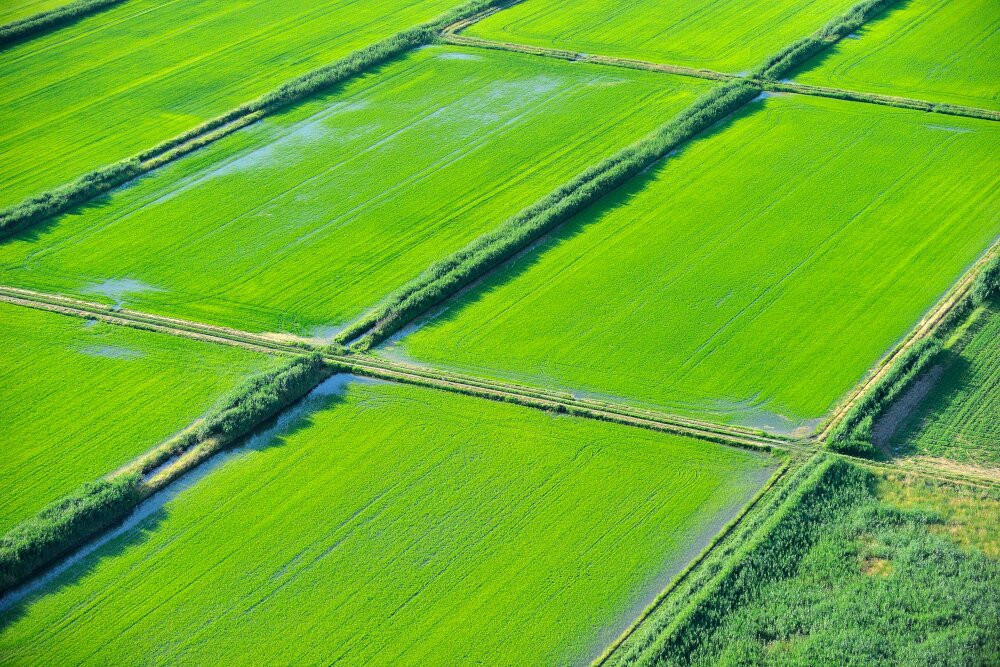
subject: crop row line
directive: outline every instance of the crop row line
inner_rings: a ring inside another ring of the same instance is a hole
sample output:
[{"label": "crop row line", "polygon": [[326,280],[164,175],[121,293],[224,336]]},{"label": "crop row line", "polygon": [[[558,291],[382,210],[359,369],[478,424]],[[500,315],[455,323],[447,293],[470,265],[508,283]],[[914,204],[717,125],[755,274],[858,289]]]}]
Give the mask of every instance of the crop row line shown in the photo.
[{"label": "crop row line", "polygon": [[569,414],[675,433],[710,441],[752,449],[811,449],[802,443],[746,428],[683,417],[614,402],[574,397],[571,393],[538,389],[515,384],[381,359],[367,354],[335,353],[300,341],[286,342],[271,336],[124,309],[110,309],[107,305],[60,295],[0,285],[0,301],[72,316],[100,320],[112,324],[270,353],[303,356],[320,351],[327,362],[345,372],[516,403],[557,413]]},{"label": "crop row line", "polygon": [[703,68],[696,68],[610,56],[592,54],[467,36],[456,32],[472,24],[468,21],[462,21],[448,27],[442,32],[441,39],[447,43],[459,46],[506,51],[576,62],[657,72],[703,79],[723,81],[744,80],[759,85],[764,91],[796,94],[837,99],[853,102],[901,108],[955,116],[975,118],[985,120],[1000,121],[1000,111],[970,106],[931,102],[921,99],[861,92],[831,87],[807,85],[788,81],[776,81],[755,76],[731,74]]}]

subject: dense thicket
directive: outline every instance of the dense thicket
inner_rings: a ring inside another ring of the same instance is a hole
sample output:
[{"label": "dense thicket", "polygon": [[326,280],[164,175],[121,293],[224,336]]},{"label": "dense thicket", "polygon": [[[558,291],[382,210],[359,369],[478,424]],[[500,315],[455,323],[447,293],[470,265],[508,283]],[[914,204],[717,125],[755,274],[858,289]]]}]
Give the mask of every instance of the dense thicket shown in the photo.
[{"label": "dense thicket", "polygon": [[0,211],[0,239],[30,225],[67,210],[115,187],[144,172],[138,159],[132,158],[99,169],[84,175],[71,183],[28,199],[19,204]]},{"label": "dense thicket", "polygon": [[875,14],[886,9],[899,0],[863,0],[841,15],[835,18],[814,34],[796,41],[770,57],[752,71],[751,76],[755,78],[778,80],[786,75],[831,44],[853,33]]},{"label": "dense thicket", "polygon": [[0,593],[15,587],[127,516],[140,498],[137,489],[140,477],[137,473],[86,484],[76,492],[42,510],[39,514],[17,525],[0,539]]},{"label": "dense thicket", "polygon": [[830,435],[828,446],[835,451],[866,456],[874,454],[874,448],[871,443],[873,423],[904,390],[930,366],[942,349],[941,341],[936,336],[918,341],[906,350],[892,366],[852,407]]},{"label": "dense thicket", "polygon": [[965,552],[954,542],[929,529],[941,519],[930,512],[898,509],[879,500],[875,475],[844,461],[831,461],[819,468],[772,518],[767,526],[708,586],[691,595],[688,606],[650,649],[621,664],[694,665],[901,665],[961,665],[994,664],[1000,640],[1000,599],[995,594],[1000,581],[1000,565],[977,552]]},{"label": "dense thicket", "polygon": [[760,88],[744,81],[731,81],[703,96],[656,132],[592,167],[530,207],[513,216],[495,230],[481,236],[462,249],[427,269],[418,277],[390,296],[378,307],[339,335],[336,342],[345,343],[361,336],[355,346],[364,349],[382,340],[415,317],[513,256],[571,216],[636,175],[675,148],[760,94]]},{"label": "dense thicket", "polygon": [[0,239],[20,229],[63,212],[97,195],[107,192],[128,180],[162,164],[164,154],[182,145],[205,138],[210,133],[253,114],[260,117],[308,98],[401,55],[410,50],[432,42],[444,26],[497,4],[501,0],[475,0],[442,16],[430,23],[400,32],[391,37],[356,51],[328,65],[317,68],[283,84],[274,90],[141,153],[135,157],[94,171],[69,184],[31,198],[19,204],[0,211]]},{"label": "dense thicket", "polygon": [[78,0],[64,6],[40,13],[0,26],[0,50],[19,42],[55,28],[60,27],[120,3],[125,0]]},{"label": "dense thicket", "polygon": [[[147,496],[149,491],[142,482],[142,470],[133,469],[112,478],[89,483],[73,494],[48,507],[37,515],[17,525],[0,539],[0,592],[15,587],[122,520]],[[172,456],[178,456],[197,444],[211,440],[215,443],[208,455],[248,435],[261,424],[273,418],[304,396],[332,372],[317,352],[309,356],[294,358],[275,370],[252,377],[231,392],[194,428],[169,441],[163,449],[163,456],[153,456],[153,466]]]}]

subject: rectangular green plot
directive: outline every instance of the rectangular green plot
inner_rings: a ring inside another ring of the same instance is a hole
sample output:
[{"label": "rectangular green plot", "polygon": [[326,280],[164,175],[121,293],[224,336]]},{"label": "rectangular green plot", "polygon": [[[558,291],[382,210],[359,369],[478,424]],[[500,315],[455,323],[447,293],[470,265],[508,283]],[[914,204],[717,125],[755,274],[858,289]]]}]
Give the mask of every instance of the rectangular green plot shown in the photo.
[{"label": "rectangular green plot", "polygon": [[274,361],[266,355],[50,313],[0,303],[0,439],[4,444],[0,464],[0,534],[89,481],[97,480],[185,427],[246,376],[269,367]]},{"label": "rectangular green plot", "polygon": [[880,20],[873,20],[861,29],[855,39],[843,39],[816,62],[794,77],[796,81],[808,84],[840,88],[1000,110],[1000,4],[993,0],[910,0],[899,5]]},{"label": "rectangular green plot", "polygon": [[773,457],[700,441],[411,386],[347,381],[337,376],[321,386],[277,434],[215,462],[143,519],[0,615],[0,657],[12,661],[122,663],[141,655],[165,663],[215,664],[234,655],[259,664],[579,664],[595,656],[753,495],[775,469]]},{"label": "rectangular green plot", "polygon": [[687,414],[786,430],[817,420],[895,343],[1000,233],[1000,172],[993,168],[1000,145],[1000,124],[816,98],[777,96],[753,103],[726,126],[694,141],[664,163],[569,222],[545,242],[465,293],[386,353],[464,371],[632,400]]},{"label": "rectangular green plot", "polygon": [[255,330],[329,334],[433,263],[506,219],[594,163],[663,124],[711,84],[689,78],[544,59],[501,52],[428,47],[349,84],[335,93],[254,125],[113,193],[106,201],[30,230],[0,245],[0,282],[80,294],[105,291],[104,282],[128,280],[129,291],[118,298],[139,309]]},{"label": "rectangular green plot", "polygon": [[737,73],[751,70],[765,59],[796,40],[809,35],[854,4],[851,0],[656,0],[635,0],[623,3],[617,0],[531,0],[496,13],[465,30],[471,36],[514,43]]},{"label": "rectangular green plot", "polygon": [[434,17],[459,4],[461,0],[384,0],[380,2],[345,0],[317,3],[300,0],[233,0],[222,3],[211,0],[133,0],[0,52],[0,199],[0,208],[72,180],[98,167],[129,157],[275,88],[283,82]]},{"label": "rectangular green plot", "polygon": [[1000,469],[1000,304],[995,300],[978,311],[970,327],[954,345],[943,352],[941,363],[928,371],[926,376],[918,381],[912,391],[926,396],[915,406],[903,405],[913,410],[907,424],[891,438],[890,447],[897,453],[949,458],[964,463]]}]

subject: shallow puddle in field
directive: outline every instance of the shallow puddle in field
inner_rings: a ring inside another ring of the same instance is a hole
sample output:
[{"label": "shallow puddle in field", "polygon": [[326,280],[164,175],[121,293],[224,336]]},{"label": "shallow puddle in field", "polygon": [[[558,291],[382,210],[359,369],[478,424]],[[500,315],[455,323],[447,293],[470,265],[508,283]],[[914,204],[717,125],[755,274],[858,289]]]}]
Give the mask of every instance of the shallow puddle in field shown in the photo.
[{"label": "shallow puddle in field", "polygon": [[331,397],[342,394],[348,385],[354,383],[378,384],[385,381],[346,374],[338,374],[332,376],[316,387],[304,398],[283,413],[268,426],[248,438],[243,445],[220,453],[186,474],[140,504],[121,525],[105,533],[30,582],[0,597],[0,612],[5,611],[39,590],[113,540],[133,529],[212,472],[225,464],[250,452],[270,446],[275,439],[312,414],[329,406]]},{"label": "shallow puddle in field", "polygon": [[126,278],[127,279],[108,279],[99,283],[95,282],[88,285],[82,290],[86,293],[98,294],[112,299],[118,307],[123,306],[125,297],[130,294],[157,292],[164,290],[147,284],[140,281]]},{"label": "shallow puddle in field", "polygon": [[117,359],[132,359],[144,356],[140,351],[124,347],[111,345],[91,345],[78,350],[83,354],[90,356]]}]

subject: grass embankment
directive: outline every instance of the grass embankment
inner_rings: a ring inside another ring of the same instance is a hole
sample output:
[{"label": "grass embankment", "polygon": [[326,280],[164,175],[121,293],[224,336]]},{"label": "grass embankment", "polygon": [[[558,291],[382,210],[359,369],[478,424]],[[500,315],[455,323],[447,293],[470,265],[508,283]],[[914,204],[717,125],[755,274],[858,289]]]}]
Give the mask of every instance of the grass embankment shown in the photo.
[{"label": "grass embankment", "polygon": [[[264,422],[273,418],[311,390],[330,372],[317,355],[293,359],[281,366],[242,382],[193,426],[141,458],[129,467],[96,482],[90,482],[10,529],[0,539],[0,592],[13,589],[122,520],[140,502],[169,482],[215,453],[233,444]],[[178,459],[146,481],[142,478],[173,458]]]},{"label": "grass embankment", "polygon": [[[21,41],[27,40],[51,30],[57,29],[123,2],[125,0],[78,0],[71,2],[64,0],[58,3],[18,0],[6,4],[14,5],[0,10],[0,23],[13,15],[17,16],[16,20],[0,24],[0,49],[5,49]],[[37,13],[29,14],[34,9]]]},{"label": "grass embankment", "polygon": [[434,46],[407,55],[372,74],[345,84],[334,95],[310,101],[242,131],[111,194],[106,204],[28,231],[0,246],[0,282],[93,298],[87,285],[123,275],[157,289],[142,291],[142,284],[124,300],[142,310],[251,330],[325,334],[356,317],[438,259],[459,248],[595,162],[664,123],[710,85],[693,79],[541,60],[523,55]]},{"label": "grass embankment", "polygon": [[804,2],[755,0],[725,0],[721,2],[698,0],[694,2],[645,0],[625,4],[611,0],[587,0],[580,2],[565,0],[532,0],[501,11],[472,26],[464,32],[470,36],[549,48],[635,59],[736,73],[748,70],[784,45],[821,27],[835,14],[851,6],[849,0],[808,0]]},{"label": "grass embankment", "polygon": [[[960,487],[941,487],[924,480],[883,478],[843,460],[821,462],[769,518],[756,535],[726,559],[705,587],[691,589],[674,602],[681,610],[664,625],[628,644],[608,662],[615,665],[824,664],[861,665],[935,664],[956,665],[993,664],[1000,641],[1000,564],[994,551],[1000,535],[991,519],[1000,509],[998,497]],[[972,507],[990,507],[988,514],[966,511]]]},{"label": "grass embankment", "polygon": [[[156,0],[131,0],[62,29],[6,50],[0,68],[0,85],[7,94],[0,111],[0,149],[7,157],[0,168],[0,178],[4,183],[0,206],[13,207],[24,200],[61,186],[77,177],[129,158],[230,111],[261,95],[255,103],[271,108],[342,80],[341,70],[374,65],[368,44],[395,53],[432,39],[434,26],[414,28],[446,11],[443,22],[462,16],[448,10],[460,4],[457,0],[392,1],[374,5],[340,0],[320,5],[299,0],[278,3],[256,0],[222,4],[196,0],[163,3]],[[479,0],[462,8],[474,12],[486,3]]]},{"label": "grass embankment", "polygon": [[6,25],[30,18],[35,15],[45,13],[61,7],[67,5],[67,0],[7,0],[0,8],[0,25]]},{"label": "grass embankment", "polygon": [[961,297],[928,336],[915,341],[896,358],[891,360],[887,371],[866,389],[831,431],[828,440],[828,446],[835,451],[864,456],[875,457],[878,453],[873,443],[873,429],[879,418],[884,416],[894,401],[901,399],[909,388],[929,369],[941,360],[941,354],[953,332],[975,310],[986,307],[993,296],[1000,292],[1000,255],[994,254],[981,267],[965,295]]},{"label": "grass embankment", "polygon": [[354,347],[364,350],[380,342],[418,316],[500,265],[554,229],[573,215],[633,178],[682,144],[743,105],[759,93],[757,88],[744,82],[732,82],[715,87],[650,135],[584,171],[567,183],[445,259],[436,263],[338,335],[337,343],[347,343],[358,337]]},{"label": "grass embankment", "polygon": [[1000,126],[992,122],[943,117],[817,98],[776,96],[751,104],[722,130],[696,140],[649,172],[583,211],[532,250],[502,267],[405,337],[392,353],[441,367],[520,382],[629,398],[679,413],[785,429],[822,416],[912,327],[996,236],[1000,199],[993,157],[1000,148]]},{"label": "grass embankment", "polygon": [[234,454],[131,531],[110,542],[0,617],[0,654],[10,660],[117,662],[139,654],[175,661],[210,663],[236,651],[254,661],[425,664],[447,658],[460,664],[562,664],[586,662],[712,536],[769,475],[774,459],[685,439],[401,385],[352,383],[339,393],[316,398],[315,408],[270,441]]},{"label": "grass embankment", "polygon": [[825,56],[794,74],[795,80],[806,84],[925,99],[931,101],[1000,110],[1000,92],[996,84],[1000,77],[1000,60],[996,56],[1000,48],[1000,32],[996,28],[1000,15],[1000,6],[992,0],[909,0],[883,17],[858,30],[857,39],[844,39]]},{"label": "grass embankment", "polygon": [[0,534],[85,483],[108,473],[177,432],[209,408],[219,395],[235,387],[241,379],[274,363],[269,356],[242,350],[202,345],[192,341],[0,304],[0,346],[4,351],[0,364],[0,429],[5,447],[0,462],[0,488],[4,489],[0,513]]}]

